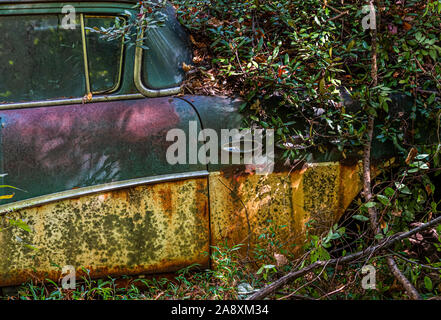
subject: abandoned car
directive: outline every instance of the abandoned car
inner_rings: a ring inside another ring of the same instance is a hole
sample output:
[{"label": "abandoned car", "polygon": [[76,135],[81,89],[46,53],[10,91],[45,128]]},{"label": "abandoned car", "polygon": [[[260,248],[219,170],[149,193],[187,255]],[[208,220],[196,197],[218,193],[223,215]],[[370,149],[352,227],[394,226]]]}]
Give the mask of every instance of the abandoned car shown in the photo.
[{"label": "abandoned car", "polygon": [[[128,46],[122,39],[107,41],[89,29],[112,26],[116,17],[125,18],[128,12],[136,15],[135,1],[64,1],[34,0],[16,1],[0,0],[0,164],[2,181],[0,211],[2,226],[0,233],[0,286],[18,285],[32,278],[60,280],[62,266],[74,266],[79,272],[85,268],[95,277],[173,272],[194,264],[204,268],[210,265],[210,248],[225,243],[253,246],[271,225],[289,250],[293,250],[304,241],[307,222],[313,219],[329,226],[337,221],[361,188],[361,166],[360,162],[344,163],[332,158],[310,161],[294,167],[278,165],[277,150],[274,170],[258,175],[247,166],[185,161],[167,162],[167,150],[176,141],[166,137],[171,130],[179,130],[189,137],[207,128],[220,135],[223,129],[240,128],[242,116],[239,112],[240,100],[230,97],[182,95],[180,86],[184,78],[183,63],[191,64],[192,48],[185,30],[179,25],[172,7],[166,10],[167,18],[164,26],[149,31],[143,46]],[[68,3],[75,7],[75,23],[67,28],[62,25]],[[183,160],[194,158],[194,150],[204,150],[204,142],[189,138],[196,148],[186,148]],[[219,140],[219,153],[244,154],[240,147],[227,147]]]}]

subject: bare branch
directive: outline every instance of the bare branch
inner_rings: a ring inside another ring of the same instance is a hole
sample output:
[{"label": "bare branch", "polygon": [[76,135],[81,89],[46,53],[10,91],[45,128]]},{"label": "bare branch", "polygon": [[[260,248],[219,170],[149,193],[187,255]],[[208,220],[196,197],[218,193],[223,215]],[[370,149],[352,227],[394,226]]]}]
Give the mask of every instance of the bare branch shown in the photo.
[{"label": "bare branch", "polygon": [[441,216],[440,216],[422,225],[407,232],[399,233],[391,237],[387,238],[375,245],[369,247],[362,251],[357,252],[353,254],[345,256],[341,258],[337,258],[325,261],[318,261],[300,270],[292,271],[279,279],[251,295],[247,300],[257,300],[262,299],[272,293],[276,292],[276,290],[289,282],[294,280],[309,272],[314,270],[319,267],[332,266],[339,264],[349,263],[373,254],[379,251],[390,247],[395,243],[411,236],[421,231],[441,223]]}]

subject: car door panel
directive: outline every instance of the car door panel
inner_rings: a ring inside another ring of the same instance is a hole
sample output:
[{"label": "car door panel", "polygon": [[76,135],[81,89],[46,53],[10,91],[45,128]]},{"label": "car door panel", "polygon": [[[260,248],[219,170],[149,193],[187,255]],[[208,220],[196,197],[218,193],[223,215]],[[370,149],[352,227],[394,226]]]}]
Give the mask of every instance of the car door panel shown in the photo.
[{"label": "car door panel", "polygon": [[181,129],[188,134],[189,120],[198,123],[197,115],[189,104],[179,99],[167,98],[154,98],[119,101],[0,111],[2,126],[1,130],[3,173],[8,175],[4,177],[4,183],[26,191],[15,191],[15,196],[8,202],[13,202],[73,189],[126,180],[159,175],[206,170],[204,165],[196,164],[192,165],[182,164],[171,165],[167,163],[166,155],[167,149],[172,143],[166,141],[167,132],[172,129]]}]

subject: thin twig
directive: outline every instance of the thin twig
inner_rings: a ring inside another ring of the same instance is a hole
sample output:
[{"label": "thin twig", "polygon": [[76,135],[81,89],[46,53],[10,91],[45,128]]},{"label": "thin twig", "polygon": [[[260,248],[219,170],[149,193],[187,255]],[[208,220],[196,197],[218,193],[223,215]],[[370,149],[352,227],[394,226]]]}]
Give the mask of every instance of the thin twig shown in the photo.
[{"label": "thin twig", "polygon": [[320,301],[323,298],[328,297],[343,290],[346,286],[347,285],[342,285],[341,287],[335,290],[324,295],[319,298]]},{"label": "thin twig", "polygon": [[[373,133],[375,117],[373,115],[369,115],[367,127],[367,135],[368,139],[364,147],[363,164],[363,190],[366,203],[370,201],[373,196],[372,194],[370,164],[371,150],[371,146],[373,138]],[[391,272],[402,285],[410,297],[415,300],[420,300],[421,297],[415,288],[411,283],[399,269],[393,257],[390,256],[385,259]],[[374,14],[374,28],[371,33],[372,42],[371,43],[371,74],[373,87],[376,87],[378,83],[377,49],[377,28],[376,17]],[[371,225],[374,235],[381,234],[381,230],[378,221],[378,214],[375,207],[371,205],[368,210]],[[370,11],[375,13],[374,0],[369,0]]]},{"label": "thin twig", "polygon": [[323,273],[326,268],[327,265],[325,265],[322,269],[320,273],[312,280],[304,284],[295,290],[291,293],[285,296],[278,299],[279,300],[283,300],[289,298],[294,295],[300,290],[306,286],[313,283],[315,281],[320,278],[321,274]]},{"label": "thin twig", "polygon": [[392,254],[400,259],[401,259],[409,263],[411,263],[422,267],[425,268],[433,270],[441,270],[441,268],[433,267],[428,265],[422,264],[418,262],[405,258],[404,256],[389,249],[388,251],[392,253]]},{"label": "thin twig", "polygon": [[398,281],[402,284],[411,299],[415,300],[420,300],[422,299],[418,292],[412,284],[404,275],[399,269],[393,257],[389,256],[385,259],[392,273]]},{"label": "thin twig", "polygon": [[348,11],[344,11],[346,12],[343,12],[334,17],[327,19],[326,22],[328,22],[336,20],[344,16],[350,12]]}]

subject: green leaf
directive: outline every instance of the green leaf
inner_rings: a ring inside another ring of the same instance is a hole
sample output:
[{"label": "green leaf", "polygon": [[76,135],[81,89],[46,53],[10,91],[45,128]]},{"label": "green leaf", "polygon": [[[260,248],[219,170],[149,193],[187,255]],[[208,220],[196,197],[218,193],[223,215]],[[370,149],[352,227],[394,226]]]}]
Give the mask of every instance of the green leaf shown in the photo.
[{"label": "green leaf", "polygon": [[387,197],[391,197],[393,196],[395,192],[391,187],[387,187],[384,192],[385,193]]},{"label": "green leaf", "polygon": [[323,77],[320,81],[319,86],[319,90],[321,94],[324,94],[325,92],[325,80]]},{"label": "green leaf", "polygon": [[35,247],[29,244],[24,244],[24,246],[34,251],[38,251],[39,250]]},{"label": "green leaf", "polygon": [[0,188],[11,188],[22,191],[26,192],[26,191],[16,187],[8,185],[0,185]]},{"label": "green leaf", "polygon": [[355,43],[354,39],[353,41],[352,39],[348,45],[347,49],[346,50],[347,52],[351,51],[351,50],[353,47]]},{"label": "green leaf", "polygon": [[412,193],[407,186],[401,183],[397,182],[395,182],[395,185],[400,192],[404,194],[411,195]]},{"label": "green leaf", "polygon": [[430,156],[427,154],[419,154],[414,158],[417,160],[421,160],[426,159]]},{"label": "green leaf", "polygon": [[316,17],[315,15],[314,20],[319,26],[321,26],[321,24],[317,16]]},{"label": "green leaf", "polygon": [[433,285],[431,279],[429,277],[425,276],[424,279],[424,283],[427,290],[432,291],[433,287]]},{"label": "green leaf", "polygon": [[421,32],[417,32],[415,35],[415,37],[417,41],[421,41],[423,38]]},{"label": "green leaf", "polygon": [[15,226],[25,231],[30,233],[31,231],[30,227],[23,221],[21,220],[16,220],[10,219],[9,221],[10,225]]},{"label": "green leaf", "polygon": [[391,204],[388,197],[387,197],[383,195],[377,195],[377,198],[383,205],[388,206]]},{"label": "green leaf", "polygon": [[376,206],[376,203],[372,201],[369,202],[364,204],[364,207],[369,208]]},{"label": "green leaf", "polygon": [[364,222],[369,220],[370,219],[362,215],[354,215],[353,218],[360,221]]}]

